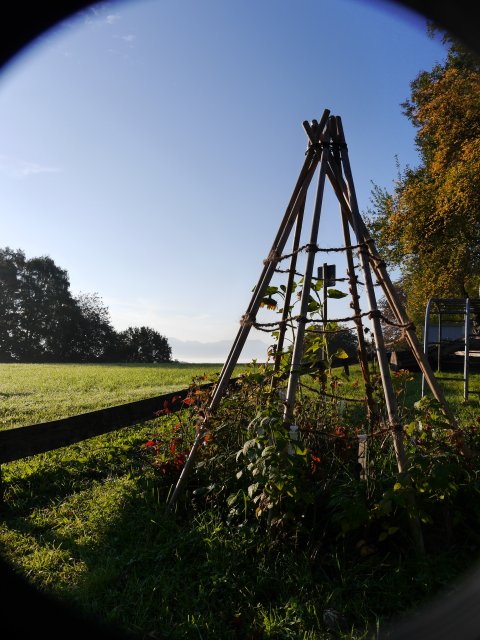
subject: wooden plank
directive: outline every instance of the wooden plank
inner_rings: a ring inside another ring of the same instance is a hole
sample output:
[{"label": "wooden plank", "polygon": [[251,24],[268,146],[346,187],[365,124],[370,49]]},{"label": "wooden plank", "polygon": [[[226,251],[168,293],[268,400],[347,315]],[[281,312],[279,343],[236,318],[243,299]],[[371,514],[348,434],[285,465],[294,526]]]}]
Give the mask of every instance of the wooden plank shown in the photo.
[{"label": "wooden plank", "polygon": [[[176,412],[186,407],[184,401],[191,389],[188,388],[166,394],[90,412],[48,422],[0,431],[0,464],[16,460],[73,444],[77,442],[146,421],[155,419],[156,413],[167,408],[171,413]],[[203,389],[212,388],[213,382],[199,386]]]}]

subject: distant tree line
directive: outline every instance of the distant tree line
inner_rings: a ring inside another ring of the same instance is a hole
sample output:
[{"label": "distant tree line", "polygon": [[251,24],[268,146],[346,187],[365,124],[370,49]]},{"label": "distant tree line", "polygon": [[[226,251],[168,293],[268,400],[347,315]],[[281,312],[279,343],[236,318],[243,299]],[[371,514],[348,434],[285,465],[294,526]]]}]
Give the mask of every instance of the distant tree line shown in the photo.
[{"label": "distant tree line", "polygon": [[171,349],[166,338],[150,327],[130,327],[126,330],[118,332],[112,326],[108,309],[96,293],[82,293],[77,296],[72,295],[67,271],[58,267],[50,257],[46,256],[27,259],[24,252],[8,248],[0,249],[0,362],[166,362],[171,360]]}]

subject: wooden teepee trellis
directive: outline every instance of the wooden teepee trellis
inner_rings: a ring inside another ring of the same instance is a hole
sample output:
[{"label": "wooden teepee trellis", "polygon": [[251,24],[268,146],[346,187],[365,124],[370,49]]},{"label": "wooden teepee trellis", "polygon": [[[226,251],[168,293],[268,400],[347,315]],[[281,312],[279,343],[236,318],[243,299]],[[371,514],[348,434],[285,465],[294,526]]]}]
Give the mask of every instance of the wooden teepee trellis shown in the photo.
[{"label": "wooden teepee trellis", "polygon": [[[309,242],[306,248],[307,253],[297,326],[287,387],[284,415],[285,423],[290,424],[300,376],[309,296],[316,253],[325,182],[327,177],[339,202],[341,220],[344,234],[350,290],[359,344],[359,352],[364,378],[369,415],[374,411],[366,361],[362,316],[366,315],[370,318],[376,356],[384,394],[388,424],[392,437],[399,473],[407,471],[407,461],[395,395],[392,383],[381,323],[382,315],[378,309],[372,272],[392,312],[396,324],[402,328],[407,342],[433,395],[440,403],[452,427],[456,427],[456,421],[437,382],[417,337],[414,326],[409,319],[359,211],[346,143],[340,117],[331,115],[329,110],[325,110],[320,121],[304,122],[303,126],[307,135],[308,143],[305,159],[291,197],[247,309],[241,320],[238,332],[210,398],[204,420],[199,428],[193,445],[169,502],[169,510],[174,505],[194,462],[196,453],[208,430],[209,416],[218,408],[251,329],[256,323],[256,317],[286,245],[295,227],[288,281],[285,294],[284,315],[288,310],[292,287],[308,189],[316,172],[318,176]],[[361,313],[353,260],[354,250],[358,252],[359,263],[362,270],[368,306],[367,314]],[[281,354],[287,317],[284,316],[276,353]],[[350,243],[352,231],[356,244]]]}]

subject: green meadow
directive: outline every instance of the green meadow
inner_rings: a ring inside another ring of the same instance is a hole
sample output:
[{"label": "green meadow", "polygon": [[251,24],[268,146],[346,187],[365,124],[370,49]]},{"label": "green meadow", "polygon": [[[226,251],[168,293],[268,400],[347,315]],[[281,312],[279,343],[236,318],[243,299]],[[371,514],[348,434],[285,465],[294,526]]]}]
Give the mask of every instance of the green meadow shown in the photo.
[{"label": "green meadow", "polygon": [[[433,594],[446,589],[472,562],[472,545],[419,558],[404,556],[400,564],[396,554],[374,554],[356,562],[338,540],[337,552],[324,551],[322,545],[305,547],[276,540],[252,527],[229,526],[213,508],[205,510],[181,502],[177,513],[166,514],[166,501],[177,476],[154,464],[154,449],[144,445],[151,440],[169,445],[174,427],[185,418],[176,414],[100,436],[65,448],[6,464],[2,468],[4,498],[0,528],[0,553],[32,584],[87,614],[125,629],[141,638],[367,638],[377,623],[418,607]],[[32,424],[141,399],[188,387],[193,380],[212,381],[222,365],[55,365],[1,364],[0,369],[1,427],[9,428]],[[466,406],[462,401],[462,384],[454,373],[444,387],[458,415],[473,422],[480,413],[477,394]],[[420,379],[414,374],[402,396],[406,411],[420,395]],[[357,367],[352,368],[350,380],[342,380],[342,394],[359,394]],[[470,388],[480,390],[480,377],[474,374]]]},{"label": "green meadow", "polygon": [[168,363],[159,364],[0,364],[0,395],[1,401],[0,428],[7,428],[43,422],[151,397],[188,387],[194,378],[204,376],[213,380],[216,373],[222,369],[220,364],[200,364]]}]

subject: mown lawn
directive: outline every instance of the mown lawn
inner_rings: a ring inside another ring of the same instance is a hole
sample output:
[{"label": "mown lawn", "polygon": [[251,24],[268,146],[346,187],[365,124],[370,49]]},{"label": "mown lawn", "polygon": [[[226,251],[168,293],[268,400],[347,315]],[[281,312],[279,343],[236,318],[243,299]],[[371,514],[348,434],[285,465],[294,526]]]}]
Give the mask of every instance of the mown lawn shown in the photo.
[{"label": "mown lawn", "polygon": [[203,364],[168,363],[151,365],[121,364],[0,364],[0,429],[42,422],[150,397],[188,387],[194,377],[205,376],[211,378],[222,369],[220,364]]},{"label": "mown lawn", "polygon": [[[146,638],[332,638],[336,635],[360,639],[381,620],[416,607],[432,594],[450,586],[454,578],[472,562],[472,548],[403,560],[400,567],[397,557],[373,555],[357,563],[355,553],[343,552],[338,541],[338,553],[322,552],[321,547],[285,545],[254,527],[228,527],[213,509],[206,511],[181,503],[176,514],[165,514],[166,500],[178,475],[153,464],[154,450],[144,444],[154,439],[167,447],[179,416],[169,416],[3,466],[4,498],[0,528],[0,551],[30,582],[87,612]],[[1,423],[3,428],[35,423],[148,397],[188,386],[194,377],[215,375],[220,365],[172,365],[149,366],[83,365],[0,365]],[[480,413],[478,395],[464,407],[461,382],[453,381],[443,385],[457,413],[473,422]],[[407,383],[406,405],[419,398],[419,376]],[[342,380],[342,394],[359,394],[355,381],[359,372],[353,369],[350,381]],[[472,375],[471,389],[480,389],[480,376]]]}]

